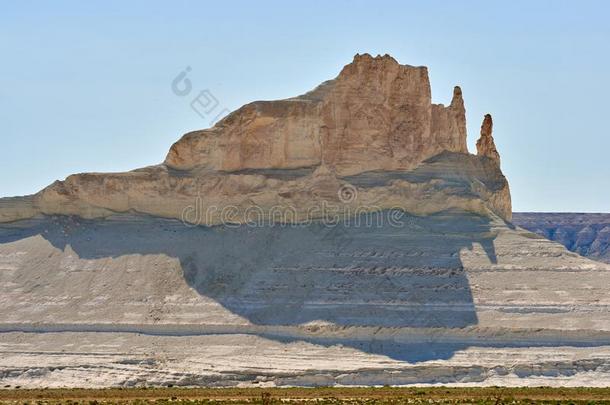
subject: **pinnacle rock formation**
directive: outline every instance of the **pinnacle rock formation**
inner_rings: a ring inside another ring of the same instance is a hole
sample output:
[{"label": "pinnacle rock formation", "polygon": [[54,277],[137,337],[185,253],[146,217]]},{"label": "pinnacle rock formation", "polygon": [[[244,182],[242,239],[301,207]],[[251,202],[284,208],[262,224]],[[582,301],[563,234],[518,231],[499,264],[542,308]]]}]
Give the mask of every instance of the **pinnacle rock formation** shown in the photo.
[{"label": "pinnacle rock formation", "polygon": [[[366,54],[355,56],[353,61],[344,67],[336,78],[325,82],[306,94],[285,100],[252,102],[234,111],[211,128],[188,133],[172,145],[163,164],[123,173],[86,173],[73,175],[62,181],[57,181],[33,196],[0,200],[0,223],[45,214],[77,215],[86,218],[106,217],[116,213],[133,212],[211,225],[223,222],[216,213],[194,221],[189,211],[197,200],[202,207],[229,206],[236,208],[232,220],[239,223],[247,222],[247,212],[254,208],[267,212],[277,205],[295,210],[294,220],[302,220],[323,203],[338,204],[338,211],[357,208],[372,211],[397,208],[416,215],[426,215],[453,209],[465,210],[487,216],[495,214],[510,221],[511,209],[509,186],[499,167],[487,159],[469,154],[467,149],[465,109],[461,88],[455,87],[450,105],[433,104],[427,68],[400,64],[389,55],[373,57]],[[338,197],[337,190],[346,185],[353,187],[358,198],[347,204]]]},{"label": "pinnacle rock formation", "polygon": [[[332,80],[299,97],[275,101],[257,101],[241,107],[209,129],[188,133],[172,146],[164,163],[122,173],[80,173],[54,183],[32,196],[0,199],[0,384],[5,387],[253,386],[412,385],[610,385],[610,295],[610,265],[581,257],[561,245],[512,225],[510,193],[491,134],[491,116],[485,118],[477,155],[467,153],[463,91],[455,86],[450,105],[432,104],[427,68],[401,65],[388,55],[375,57],[359,54]],[[251,214],[271,217],[273,224],[258,222]],[[591,241],[597,228],[583,231],[582,238]],[[326,222],[322,208],[329,210],[331,221]]]},{"label": "pinnacle rock formation", "polygon": [[476,144],[478,156],[484,156],[489,158],[495,161],[500,165],[500,156],[496,148],[494,140],[492,135],[493,125],[492,117],[490,114],[486,114],[483,121],[481,128],[480,137]]},{"label": "pinnacle rock formation", "polygon": [[172,146],[165,162],[168,167],[181,170],[188,170],[201,167],[232,172],[247,169],[290,169],[323,165],[331,167],[340,176],[375,170],[411,169],[424,160],[443,151],[467,153],[466,140],[465,111],[460,88],[456,88],[450,107],[431,103],[431,92],[427,68],[401,65],[388,55],[374,58],[366,54],[356,55],[352,63],[344,67],[336,79],[325,82],[312,91],[295,98],[277,101],[257,101],[241,107],[212,128],[187,134]]}]

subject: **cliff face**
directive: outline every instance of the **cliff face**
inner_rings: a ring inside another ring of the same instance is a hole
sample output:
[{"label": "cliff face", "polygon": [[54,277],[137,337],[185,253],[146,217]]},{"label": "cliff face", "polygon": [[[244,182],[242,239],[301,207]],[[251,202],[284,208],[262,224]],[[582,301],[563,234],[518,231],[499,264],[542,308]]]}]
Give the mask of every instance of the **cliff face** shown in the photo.
[{"label": "cliff face", "polygon": [[349,175],[372,170],[398,170],[411,169],[424,160],[443,151],[467,153],[466,140],[465,111],[460,88],[456,87],[451,105],[447,107],[431,104],[431,92],[427,68],[401,65],[388,55],[376,58],[366,55],[356,55],[352,63],[344,67],[338,77],[299,97],[278,101],[257,101],[244,106],[227,117],[211,129],[189,133],[173,145],[164,163],[169,167],[182,170],[204,167],[216,170],[233,171],[248,169],[286,169],[314,166],[322,164],[331,168],[339,175]]},{"label": "cliff face", "polygon": [[[247,211],[255,207],[265,213],[277,206],[294,211],[288,221],[310,219],[317,208],[326,203],[334,204],[333,212],[373,211],[394,208],[420,215],[455,209],[511,219],[510,188],[499,167],[487,152],[478,157],[467,153],[465,111],[461,88],[455,87],[450,105],[432,104],[427,68],[401,65],[389,56],[372,57],[366,54],[355,56],[353,62],[344,67],[338,77],[299,97],[276,101],[257,101],[241,107],[209,129],[188,133],[172,146],[163,164],[123,173],[90,173],[74,175],[54,183],[37,194],[26,199],[0,199],[0,221],[5,222],[31,217],[41,213],[75,215],[89,218],[106,216],[118,212],[136,212],[210,225],[224,222],[217,213],[193,220],[189,211],[230,206],[234,213],[231,222],[247,222]],[[346,201],[340,193],[346,186],[354,197]]]}]

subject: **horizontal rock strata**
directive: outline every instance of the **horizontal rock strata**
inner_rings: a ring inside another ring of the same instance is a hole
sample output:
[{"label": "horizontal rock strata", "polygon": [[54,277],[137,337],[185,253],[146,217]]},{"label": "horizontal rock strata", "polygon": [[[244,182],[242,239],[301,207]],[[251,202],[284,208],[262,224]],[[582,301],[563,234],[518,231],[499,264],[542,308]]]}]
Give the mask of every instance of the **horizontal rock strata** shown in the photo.
[{"label": "horizontal rock strata", "polygon": [[[296,212],[291,220],[300,221],[311,216],[320,219],[323,204],[332,205],[331,213],[401,209],[412,214],[425,215],[446,210],[459,209],[483,215],[497,215],[509,221],[511,214],[510,193],[508,183],[489,151],[474,156],[467,152],[465,110],[461,89],[456,86],[450,106],[432,103],[427,68],[402,65],[388,55],[375,57],[366,54],[357,56],[334,79],[299,97],[276,101],[257,101],[241,107],[209,129],[188,133],[172,146],[163,164],[123,173],[86,173],[73,175],[62,181],[57,181],[35,195],[24,198],[0,199],[0,221],[8,222],[41,214],[77,215],[86,218],[104,217],[116,213],[134,212],[183,220],[204,225],[215,225],[223,222],[211,209],[228,207],[233,211],[232,222],[244,223],[250,220],[246,212],[260,209],[267,215],[275,207]],[[208,215],[194,219],[192,211],[204,209]],[[487,146],[492,133],[490,128],[481,138]],[[365,186],[359,178],[375,177],[376,181]],[[354,198],[342,199],[342,190],[347,188]]]}]

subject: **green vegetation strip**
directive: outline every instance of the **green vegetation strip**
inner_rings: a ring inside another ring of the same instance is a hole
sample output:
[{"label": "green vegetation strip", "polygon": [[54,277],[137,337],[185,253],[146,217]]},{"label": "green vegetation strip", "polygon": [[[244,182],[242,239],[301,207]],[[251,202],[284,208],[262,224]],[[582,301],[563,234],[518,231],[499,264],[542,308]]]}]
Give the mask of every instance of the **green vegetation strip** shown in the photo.
[{"label": "green vegetation strip", "polygon": [[160,404],[168,402],[178,404],[221,403],[259,403],[268,404],[284,402],[297,403],[337,404],[426,403],[468,403],[491,404],[509,403],[518,404],[547,403],[558,404],[586,404],[599,403],[610,404],[610,388],[552,388],[548,387],[516,388],[487,387],[483,388],[447,388],[443,387],[427,388],[368,388],[364,387],[344,388],[169,388],[51,389],[0,389],[0,402],[9,403],[58,404],[70,404],[79,403],[93,405],[101,403],[155,403]]}]

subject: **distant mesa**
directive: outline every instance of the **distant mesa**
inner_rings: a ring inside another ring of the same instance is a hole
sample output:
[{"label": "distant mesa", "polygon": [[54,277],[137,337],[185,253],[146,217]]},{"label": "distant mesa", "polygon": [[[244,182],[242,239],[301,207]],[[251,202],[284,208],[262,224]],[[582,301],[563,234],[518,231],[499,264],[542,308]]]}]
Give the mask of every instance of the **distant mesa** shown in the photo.
[{"label": "distant mesa", "polygon": [[610,213],[538,213],[514,213],[513,223],[550,240],[560,243],[570,250],[588,258],[610,264]]}]

